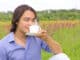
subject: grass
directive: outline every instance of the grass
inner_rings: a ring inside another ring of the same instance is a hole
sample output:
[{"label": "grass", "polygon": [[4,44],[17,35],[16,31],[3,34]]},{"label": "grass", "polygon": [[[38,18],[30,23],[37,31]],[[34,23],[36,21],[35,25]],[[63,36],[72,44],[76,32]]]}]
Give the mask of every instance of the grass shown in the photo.
[{"label": "grass", "polygon": [[[80,48],[80,21],[76,22],[77,21],[72,21],[69,23],[75,25],[73,27],[69,27],[68,25],[68,27],[64,24],[64,26],[62,25],[60,25],[62,23],[68,23],[66,22],[68,21],[65,22],[61,21],[63,22],[57,21],[53,22],[55,21],[52,22],[51,20],[51,22],[47,21],[43,22],[41,22],[42,29],[43,28],[45,28],[52,37],[53,38],[58,42],[60,43],[64,52],[69,56],[71,60],[80,60],[80,52],[79,54]],[[7,26],[5,29],[4,26],[6,26],[6,25],[11,23],[7,22],[0,22],[0,38],[1,38],[7,34],[8,31],[7,28],[8,30]],[[42,60],[48,60],[52,55],[51,54],[46,52],[42,50]],[[53,25],[56,23],[57,24],[57,26],[55,24],[54,28]],[[61,23],[60,24],[58,24],[57,23]]]},{"label": "grass", "polygon": [[[79,56],[80,56],[79,50],[80,51],[80,47],[79,46],[80,46],[80,21],[71,21],[70,24],[68,24],[68,26],[65,26],[65,23],[67,23],[67,21],[54,21],[54,22],[44,22],[43,24],[47,23],[46,24],[51,24],[48,26],[48,30],[51,33],[54,33],[50,35],[58,42],[61,44],[63,51],[70,57],[71,60],[80,60],[80,57]],[[43,60],[48,60],[48,59],[52,55],[43,52],[42,56],[43,56]],[[56,23],[59,26],[58,29],[57,28],[55,32],[53,28],[56,28],[57,26],[55,25],[56,27],[53,27],[53,24],[55,24]],[[64,26],[60,26],[60,23],[64,23]],[[72,23],[74,26],[70,27]],[[47,25],[45,27],[46,28]],[[61,27],[59,28],[59,27]],[[69,21],[68,21],[69,22]],[[52,24],[52,25],[51,25]],[[45,54],[46,54],[46,55]],[[45,56],[44,56],[45,55]],[[47,59],[46,58],[47,58]]]},{"label": "grass", "polygon": [[3,37],[5,37],[3,36],[7,34],[9,29],[7,28],[10,28],[6,26],[10,24],[10,22],[9,21],[5,22],[0,21],[0,39]]},{"label": "grass", "polygon": [[62,47],[64,52],[69,55],[69,56],[71,59],[72,60],[80,60],[80,56],[79,58],[80,54],[79,52],[80,50],[80,46],[79,48],[80,44],[80,25],[77,26],[73,27],[75,28],[68,28],[70,29],[66,28],[63,28],[56,31],[53,36],[55,39],[56,40],[60,43]]}]

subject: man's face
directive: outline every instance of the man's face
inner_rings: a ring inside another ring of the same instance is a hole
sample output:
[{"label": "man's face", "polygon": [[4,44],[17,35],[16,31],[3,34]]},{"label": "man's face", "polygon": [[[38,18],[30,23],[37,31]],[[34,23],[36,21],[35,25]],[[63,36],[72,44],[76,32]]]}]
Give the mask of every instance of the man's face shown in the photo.
[{"label": "man's face", "polygon": [[35,21],[35,15],[32,11],[28,10],[26,10],[21,17],[18,23],[16,23],[17,25],[17,30],[23,32],[24,33],[29,32],[29,26],[31,26]]}]

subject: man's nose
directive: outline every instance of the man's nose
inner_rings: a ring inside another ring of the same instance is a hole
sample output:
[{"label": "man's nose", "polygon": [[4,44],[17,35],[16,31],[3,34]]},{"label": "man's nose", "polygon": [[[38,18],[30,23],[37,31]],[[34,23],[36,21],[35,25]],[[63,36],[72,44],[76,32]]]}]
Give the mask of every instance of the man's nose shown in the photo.
[{"label": "man's nose", "polygon": [[30,26],[34,24],[34,22],[30,21],[29,22],[29,26]]}]

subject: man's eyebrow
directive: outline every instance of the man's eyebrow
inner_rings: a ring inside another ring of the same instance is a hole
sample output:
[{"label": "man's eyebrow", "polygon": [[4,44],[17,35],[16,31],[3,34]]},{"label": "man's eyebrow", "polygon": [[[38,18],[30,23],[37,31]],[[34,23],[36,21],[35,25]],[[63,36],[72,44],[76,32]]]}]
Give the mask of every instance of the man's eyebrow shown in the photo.
[{"label": "man's eyebrow", "polygon": [[36,19],[34,16],[34,18],[28,17],[23,17],[25,18]]}]

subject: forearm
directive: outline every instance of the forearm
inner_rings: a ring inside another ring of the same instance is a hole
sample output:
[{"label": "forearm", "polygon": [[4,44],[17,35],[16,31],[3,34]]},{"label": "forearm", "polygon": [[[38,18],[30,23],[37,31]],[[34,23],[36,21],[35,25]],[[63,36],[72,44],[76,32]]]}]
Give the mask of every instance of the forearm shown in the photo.
[{"label": "forearm", "polygon": [[59,54],[57,53],[62,53],[62,50],[60,44],[58,43],[50,37],[48,37],[45,41],[48,45],[52,52],[52,53]]},{"label": "forearm", "polygon": [[59,44],[60,43],[58,43],[49,36],[46,31],[42,30],[40,34],[37,35],[37,37],[38,37],[45,41],[48,45],[52,52],[52,53],[59,54],[57,53],[62,53],[62,50]]}]

